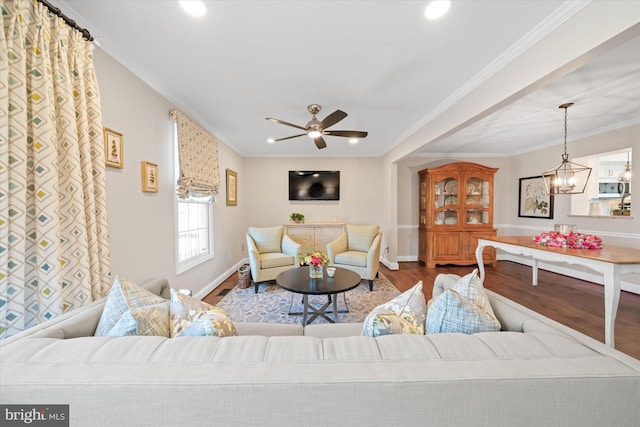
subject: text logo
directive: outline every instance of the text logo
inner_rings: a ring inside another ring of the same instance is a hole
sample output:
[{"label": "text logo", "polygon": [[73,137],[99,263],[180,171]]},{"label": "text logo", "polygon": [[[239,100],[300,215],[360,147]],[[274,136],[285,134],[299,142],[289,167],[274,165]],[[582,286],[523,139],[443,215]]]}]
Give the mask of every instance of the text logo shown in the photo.
[{"label": "text logo", "polygon": [[69,405],[44,405],[24,404],[22,405],[0,405],[0,420],[3,426],[26,426],[49,427],[69,427]]}]

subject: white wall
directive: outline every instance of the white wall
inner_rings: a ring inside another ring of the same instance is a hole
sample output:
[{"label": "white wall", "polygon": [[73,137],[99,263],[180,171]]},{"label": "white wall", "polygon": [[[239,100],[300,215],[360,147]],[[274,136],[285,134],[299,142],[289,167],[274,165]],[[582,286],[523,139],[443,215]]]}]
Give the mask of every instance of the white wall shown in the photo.
[{"label": "white wall", "polygon": [[[239,203],[237,207],[225,206],[224,171],[228,167],[243,175],[243,162],[240,156],[223,143],[218,144],[223,191],[213,204],[214,238],[215,255],[214,259],[176,276],[175,261],[175,214],[174,210],[175,190],[172,124],[168,117],[168,110],[175,107],[168,101],[101,50],[96,48],[94,62],[100,87],[104,126],[124,134],[124,169],[107,168],[107,197],[110,232],[112,275],[119,275],[134,281],[146,278],[162,276],[167,278],[174,288],[191,288],[196,294],[233,268],[244,257],[239,244],[244,226],[242,211],[244,181],[239,182]],[[159,193],[142,193],[141,188],[141,161],[149,161],[159,165]]]},{"label": "white wall", "polygon": [[[388,231],[383,225],[387,223],[383,204],[384,180],[381,170],[381,160],[377,158],[340,158],[319,157],[315,158],[244,158],[244,175],[239,175],[238,180],[246,183],[243,195],[247,226],[270,226],[287,223],[291,212],[304,213],[306,222],[331,222],[333,217],[338,217],[340,222],[363,224],[379,224],[383,229],[383,245]],[[288,201],[288,170],[339,170],[341,174],[340,201]]]}]

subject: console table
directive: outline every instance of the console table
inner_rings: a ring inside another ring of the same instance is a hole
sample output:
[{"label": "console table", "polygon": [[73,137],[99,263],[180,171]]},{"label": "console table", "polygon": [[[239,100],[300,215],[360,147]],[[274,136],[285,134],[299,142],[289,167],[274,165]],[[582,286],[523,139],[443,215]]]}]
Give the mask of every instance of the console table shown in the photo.
[{"label": "console table", "polygon": [[480,276],[484,281],[484,264],[482,258],[483,248],[487,246],[503,250],[509,253],[531,257],[533,261],[532,270],[532,285],[537,287],[538,277],[538,261],[559,262],[584,266],[604,275],[605,335],[605,344],[615,348],[614,335],[614,327],[620,295],[620,276],[627,273],[640,273],[640,250],[636,249],[611,246],[604,245],[603,249],[593,250],[549,247],[533,243],[533,236],[500,236],[482,239],[478,239],[476,254]]},{"label": "console table", "polygon": [[309,249],[326,254],[326,245],[339,237],[342,232],[346,231],[346,223],[322,222],[316,222],[314,223],[292,223],[284,224],[284,229],[287,235],[300,244],[303,251]]}]

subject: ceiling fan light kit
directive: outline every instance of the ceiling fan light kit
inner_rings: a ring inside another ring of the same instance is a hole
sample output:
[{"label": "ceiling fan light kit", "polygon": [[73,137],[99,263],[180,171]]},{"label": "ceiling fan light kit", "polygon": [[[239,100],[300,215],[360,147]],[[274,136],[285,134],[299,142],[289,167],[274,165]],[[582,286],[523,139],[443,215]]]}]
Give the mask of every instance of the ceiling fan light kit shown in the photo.
[{"label": "ceiling fan light kit", "polygon": [[558,106],[565,110],[564,115],[564,153],[562,156],[562,162],[558,165],[542,173],[542,176],[547,193],[551,195],[561,195],[580,194],[584,193],[592,168],[569,161],[569,156],[567,152],[567,109],[575,104],[570,102]]},{"label": "ceiling fan light kit", "polygon": [[306,135],[314,141],[318,149],[322,149],[326,147],[326,143],[322,135],[352,138],[365,138],[369,133],[364,131],[342,130],[329,130],[327,129],[347,117],[347,113],[340,110],[335,111],[329,115],[323,120],[319,121],[315,116],[321,111],[321,106],[317,104],[312,104],[307,107],[309,113],[312,114],[312,118],[304,127],[277,119],[273,118],[266,118],[266,120],[306,131],[304,133],[278,139],[274,139],[273,142],[282,141],[295,138]]}]

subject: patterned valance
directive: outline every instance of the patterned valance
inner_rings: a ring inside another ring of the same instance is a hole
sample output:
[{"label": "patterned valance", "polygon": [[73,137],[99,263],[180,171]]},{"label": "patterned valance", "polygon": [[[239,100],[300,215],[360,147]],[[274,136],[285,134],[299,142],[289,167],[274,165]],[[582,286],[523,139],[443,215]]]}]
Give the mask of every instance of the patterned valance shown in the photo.
[{"label": "patterned valance", "polygon": [[179,198],[186,199],[193,197],[208,197],[215,196],[219,191],[220,186],[217,139],[211,134],[184,114],[178,110],[173,109],[169,111],[170,119],[177,121],[178,151],[180,170],[180,177],[177,183],[177,194]]}]

